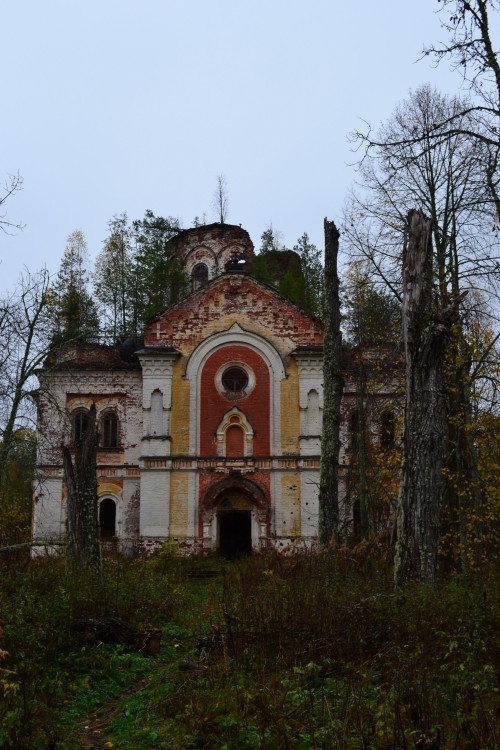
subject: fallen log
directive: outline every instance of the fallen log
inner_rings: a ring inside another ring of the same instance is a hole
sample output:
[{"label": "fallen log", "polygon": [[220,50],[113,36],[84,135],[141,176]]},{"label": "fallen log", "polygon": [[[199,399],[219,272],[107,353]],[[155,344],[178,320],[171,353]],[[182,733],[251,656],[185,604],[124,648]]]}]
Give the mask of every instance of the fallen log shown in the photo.
[{"label": "fallen log", "polygon": [[72,623],[72,630],[88,638],[104,643],[115,643],[124,644],[134,650],[149,656],[159,654],[162,631],[157,629],[140,629],[118,618],[111,618],[104,620],[91,619],[85,620],[77,620]]}]

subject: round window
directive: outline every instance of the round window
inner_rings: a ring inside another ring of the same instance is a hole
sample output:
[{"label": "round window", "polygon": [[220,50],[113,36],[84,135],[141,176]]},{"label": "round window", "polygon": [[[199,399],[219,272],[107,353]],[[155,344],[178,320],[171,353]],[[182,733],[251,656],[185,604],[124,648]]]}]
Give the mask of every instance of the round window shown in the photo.
[{"label": "round window", "polygon": [[222,386],[225,392],[234,398],[242,395],[248,385],[249,381],[247,372],[241,368],[236,366],[232,366],[223,372],[221,380]]},{"label": "round window", "polygon": [[239,361],[225,362],[227,363],[220,367],[215,376],[215,385],[219,393],[226,399],[233,402],[247,398],[253,390],[255,386],[255,376],[251,368]]}]

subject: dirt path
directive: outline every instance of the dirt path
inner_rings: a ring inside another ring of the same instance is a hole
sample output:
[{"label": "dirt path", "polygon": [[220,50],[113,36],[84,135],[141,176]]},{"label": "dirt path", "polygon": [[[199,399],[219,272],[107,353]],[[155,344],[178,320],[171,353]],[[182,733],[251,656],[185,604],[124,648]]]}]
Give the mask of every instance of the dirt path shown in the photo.
[{"label": "dirt path", "polygon": [[106,735],[106,731],[113,720],[117,716],[121,710],[122,701],[126,698],[144,689],[149,682],[145,679],[140,679],[116,698],[111,699],[107,701],[97,709],[86,717],[83,723],[83,728],[79,735],[82,747],[91,750],[97,750],[111,747],[110,743],[111,741]]}]

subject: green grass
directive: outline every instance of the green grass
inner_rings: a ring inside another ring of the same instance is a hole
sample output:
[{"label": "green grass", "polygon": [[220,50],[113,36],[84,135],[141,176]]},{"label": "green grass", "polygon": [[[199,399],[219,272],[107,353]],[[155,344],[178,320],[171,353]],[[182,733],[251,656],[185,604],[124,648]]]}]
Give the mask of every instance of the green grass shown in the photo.
[{"label": "green grass", "polygon": [[[163,748],[174,750],[276,748],[462,749],[500,748],[498,721],[500,714],[500,591],[498,571],[474,578],[444,580],[434,588],[413,586],[395,594],[390,567],[376,550],[370,554],[298,555],[294,557],[262,556],[231,564],[215,559],[177,559],[168,555],[130,561],[109,559],[100,579],[71,580],[60,562],[48,561],[12,566],[0,573],[0,615],[5,624],[0,647],[9,653],[0,665],[0,748],[79,750],[84,747]],[[82,642],[70,626],[75,619],[117,616],[139,627],[158,627],[164,632],[160,654],[147,658],[116,645]],[[205,664],[206,670],[185,671],[185,662]]]}]

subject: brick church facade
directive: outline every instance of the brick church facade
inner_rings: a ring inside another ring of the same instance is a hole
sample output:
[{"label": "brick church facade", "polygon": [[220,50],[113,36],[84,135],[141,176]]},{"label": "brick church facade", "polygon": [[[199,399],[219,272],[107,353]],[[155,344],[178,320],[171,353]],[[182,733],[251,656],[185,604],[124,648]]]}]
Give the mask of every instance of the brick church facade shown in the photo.
[{"label": "brick church facade", "polygon": [[[40,542],[61,539],[65,536],[65,492],[60,445],[74,443],[85,426],[90,405],[96,404],[100,441],[98,455],[99,521],[103,537],[115,537],[122,549],[155,549],[171,539],[185,552],[219,551],[227,555],[274,548],[282,550],[314,543],[317,534],[322,402],[322,358],[323,328],[321,322],[245,271],[254,251],[248,232],[236,226],[215,224],[182,231],[175,239],[175,252],[191,280],[191,294],[148,322],[142,342],[132,338],[117,346],[88,344],[65,348],[55,363],[41,371],[38,409],[39,467],[34,506],[34,539]],[[342,498],[346,499],[345,470],[340,477]],[[343,408],[349,412],[349,382]],[[346,465],[345,450],[340,459]]]}]

